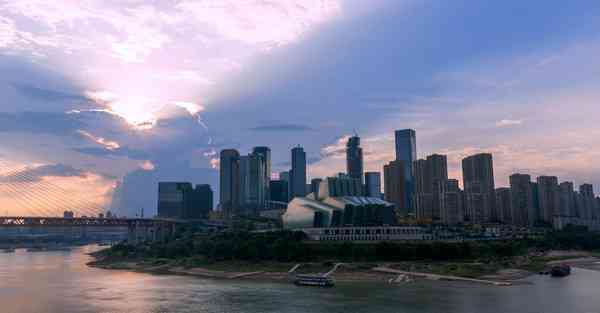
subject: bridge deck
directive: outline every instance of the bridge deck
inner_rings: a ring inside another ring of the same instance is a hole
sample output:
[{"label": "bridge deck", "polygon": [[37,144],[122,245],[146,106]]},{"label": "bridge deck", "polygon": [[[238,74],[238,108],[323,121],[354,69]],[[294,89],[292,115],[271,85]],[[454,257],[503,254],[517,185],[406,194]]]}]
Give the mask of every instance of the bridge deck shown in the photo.
[{"label": "bridge deck", "polygon": [[171,223],[176,223],[178,222],[155,219],[144,219],[136,218],[132,219],[120,218],[106,218],[84,217],[73,218],[51,217],[0,217],[0,227],[4,227],[13,226],[17,227],[30,226],[41,226],[45,227],[52,226],[100,226],[104,227],[117,226],[121,227],[136,224],[144,224]]},{"label": "bridge deck", "polygon": [[7,227],[12,226],[16,227],[33,226],[40,226],[44,227],[53,226],[67,227],[72,226],[98,226],[105,227],[116,226],[120,227],[127,226],[149,226],[161,224],[164,225],[193,223],[201,223],[207,226],[218,227],[225,227],[222,223],[203,220],[187,220],[160,218],[110,218],[88,217],[65,218],[61,217],[35,217],[14,216],[10,217],[0,217],[0,227]]}]

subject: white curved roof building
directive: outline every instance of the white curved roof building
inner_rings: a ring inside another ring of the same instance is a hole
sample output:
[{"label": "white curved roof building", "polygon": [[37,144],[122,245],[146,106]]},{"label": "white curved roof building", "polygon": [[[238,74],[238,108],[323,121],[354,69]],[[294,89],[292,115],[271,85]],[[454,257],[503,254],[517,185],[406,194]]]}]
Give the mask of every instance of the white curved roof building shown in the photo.
[{"label": "white curved roof building", "polygon": [[335,197],[328,197],[321,200],[315,200],[312,194],[307,197],[295,197],[288,205],[286,211],[282,217],[284,228],[289,229],[332,227],[359,226],[377,226],[390,225],[394,224],[394,205],[378,198],[353,196]]}]

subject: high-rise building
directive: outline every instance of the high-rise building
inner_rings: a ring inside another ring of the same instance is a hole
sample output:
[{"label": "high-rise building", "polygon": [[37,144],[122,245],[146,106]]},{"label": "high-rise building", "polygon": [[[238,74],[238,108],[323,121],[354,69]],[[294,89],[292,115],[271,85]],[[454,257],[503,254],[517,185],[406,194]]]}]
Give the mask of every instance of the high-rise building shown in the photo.
[{"label": "high-rise building", "polygon": [[410,211],[407,205],[405,196],[406,192],[406,187],[405,172],[406,167],[403,161],[399,160],[395,160],[390,162],[384,166],[384,200],[393,203],[396,207],[396,215],[400,217],[405,217],[409,215]]},{"label": "high-rise building", "polygon": [[508,224],[513,224],[513,218],[512,197],[510,188],[497,188],[495,194],[496,192],[496,207],[498,214],[498,220],[503,223]]},{"label": "high-rise building", "polygon": [[263,184],[266,196],[266,200],[270,200],[270,190],[269,192],[270,184],[272,167],[271,166],[271,152],[270,147],[260,146],[258,147],[254,147],[252,154],[255,155],[261,156],[263,161]]},{"label": "high-rise building", "polygon": [[446,184],[444,196],[444,205],[440,215],[440,219],[441,223],[448,225],[455,225],[463,222],[464,215],[463,204],[463,195],[460,189],[458,180],[454,179],[449,179]]},{"label": "high-rise building", "polygon": [[240,207],[240,213],[245,214],[245,208],[247,204],[249,196],[249,187],[251,184],[249,180],[250,156],[242,155],[239,159],[239,173]]},{"label": "high-rise building", "polygon": [[534,203],[533,189],[530,175],[517,173],[509,176],[512,202],[512,223],[521,226],[533,226],[538,216]]},{"label": "high-rise building", "polygon": [[575,197],[574,184],[571,182],[563,182],[559,184],[560,192],[560,208],[559,213],[561,217],[574,217],[575,215],[576,198]]},{"label": "high-rise building", "polygon": [[431,191],[431,185],[428,181],[429,170],[427,160],[423,159],[418,159],[413,164],[413,205],[415,209],[416,218],[424,222],[432,221],[433,217],[433,201]]},{"label": "high-rise building", "polygon": [[587,220],[587,215],[585,202],[584,198],[581,194],[580,192],[575,192],[575,216],[582,220]]},{"label": "high-rise building", "polygon": [[533,219],[533,222],[541,220],[540,205],[538,183],[532,181],[530,185],[531,187],[533,200],[533,204],[535,215]]},{"label": "high-rise building", "polygon": [[579,192],[581,196],[582,200],[581,210],[579,210],[583,212],[583,218],[586,220],[590,220],[595,219],[598,217],[596,213],[595,206],[595,196],[593,188],[593,185],[589,184],[582,184],[579,188]]},{"label": "high-rise building", "polygon": [[220,156],[220,206],[226,218],[229,218],[239,213],[240,199],[240,156],[238,151],[233,149],[226,149],[221,151]]},{"label": "high-rise building", "polygon": [[243,215],[254,215],[258,213],[258,211],[265,208],[267,196],[266,194],[268,190],[265,185],[265,166],[266,164],[263,155],[251,153],[250,155],[240,157],[240,201]]},{"label": "high-rise building", "polygon": [[493,159],[491,154],[487,153],[481,153],[466,158],[462,160],[466,215],[471,223],[491,222],[497,220],[497,215],[495,211],[495,202],[496,204],[493,164]]},{"label": "high-rise building", "polygon": [[208,218],[209,214],[213,209],[213,200],[214,194],[212,189],[209,184],[198,184],[195,188],[193,193],[192,200],[193,203],[192,210],[186,210],[183,218],[196,219],[203,219]]},{"label": "high-rise building", "polygon": [[271,201],[283,202],[287,202],[289,201],[288,190],[289,190],[288,181],[284,180],[271,180],[270,185],[270,193],[271,193],[270,197]]},{"label": "high-rise building", "polygon": [[209,213],[212,209],[213,194],[209,185],[197,185],[194,190],[192,183],[178,182],[159,182],[158,189],[158,216],[168,218],[191,219],[198,219],[207,218]]},{"label": "high-rise building", "polygon": [[364,193],[363,189],[363,185],[361,180],[353,178],[346,174],[341,173],[334,177],[328,177],[323,181],[319,184],[320,188],[316,199],[321,199],[331,197],[342,197],[347,196],[362,197]]},{"label": "high-rise building", "polygon": [[303,148],[299,146],[292,149],[292,168],[290,172],[290,196],[293,200],[294,197],[304,197],[306,194],[306,180],[307,182],[306,173],[306,154]]},{"label": "high-rise building", "polygon": [[285,181],[289,183],[290,181],[290,171],[283,171],[279,173],[279,180]]},{"label": "high-rise building", "polygon": [[600,196],[598,197],[596,197],[596,201],[594,202],[596,202],[595,207],[596,216],[598,216],[597,220],[598,219],[600,219]]},{"label": "high-rise building", "polygon": [[310,194],[311,192],[314,196],[316,200],[317,199],[319,198],[319,193],[320,183],[324,180],[320,178],[315,178],[311,180],[311,185],[310,183],[311,188],[310,189]]},{"label": "high-rise building", "polygon": [[444,203],[445,199],[444,195],[448,179],[447,156],[435,154],[428,156],[426,160],[418,160],[413,164],[414,180],[414,201],[416,210],[417,218],[424,221],[439,221],[441,217],[441,213],[444,209]]},{"label": "high-rise building", "polygon": [[350,137],[347,143],[346,155],[347,165],[347,173],[351,178],[360,180],[362,183],[363,175],[363,151],[360,145],[360,137],[354,136]]},{"label": "high-rise building", "polygon": [[291,198],[291,182],[290,178],[291,170],[287,170],[289,171],[285,171],[279,172],[279,180],[284,181],[286,182],[288,190],[287,191],[287,197],[288,197],[286,201],[289,201]]},{"label": "high-rise building", "polygon": [[365,192],[367,197],[381,198],[381,173],[379,172],[366,172],[365,175]]},{"label": "high-rise building", "polygon": [[414,182],[413,163],[417,160],[416,141],[416,134],[415,130],[409,129],[395,130],[395,140],[396,160],[403,161],[405,180],[404,195],[405,199],[403,201],[405,208],[403,209],[408,209],[409,213],[414,214],[414,210],[415,208],[413,204],[414,190]]},{"label": "high-rise building", "polygon": [[540,207],[541,220],[548,224],[552,224],[555,215],[559,215],[560,211],[560,189],[558,183],[558,178],[554,176],[541,176],[537,178]]}]

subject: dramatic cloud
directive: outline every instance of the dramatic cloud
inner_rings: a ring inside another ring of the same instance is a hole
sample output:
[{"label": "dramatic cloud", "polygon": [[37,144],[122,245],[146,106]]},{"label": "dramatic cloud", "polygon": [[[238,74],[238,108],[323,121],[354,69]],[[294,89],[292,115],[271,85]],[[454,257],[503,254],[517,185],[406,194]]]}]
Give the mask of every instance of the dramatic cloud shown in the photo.
[{"label": "dramatic cloud", "polygon": [[0,132],[19,132],[42,133],[58,135],[68,135],[83,127],[85,125],[79,120],[63,113],[39,112],[7,113],[0,112]]},{"label": "dramatic cloud", "polygon": [[93,135],[86,131],[80,130],[76,131],[84,137],[89,139],[94,142],[103,146],[107,149],[110,150],[115,150],[120,148],[120,144],[118,142],[106,139],[102,137],[97,137]]},{"label": "dramatic cloud", "polygon": [[[360,133],[367,170],[381,171],[382,165],[394,158],[394,129],[416,128],[419,157],[436,152],[448,154],[452,176],[460,178],[459,160],[467,154],[483,151],[494,152],[498,185],[505,185],[507,175],[514,170],[559,175],[561,179],[599,184],[598,148],[594,144],[600,122],[598,83],[600,44],[598,37],[600,5],[587,1],[565,4],[559,1],[533,3],[513,0],[493,2],[455,1],[427,2],[412,1],[292,0],[114,1],[94,0],[72,1],[17,0],[0,2],[0,138],[0,154],[11,167],[24,170],[55,163],[81,170],[84,176],[45,176],[29,187],[30,197],[50,186],[62,186],[81,204],[89,194],[88,215],[110,206],[121,214],[154,214],[157,181],[170,180],[210,183],[218,193],[218,151],[233,147],[246,154],[256,145],[271,146],[274,172],[289,169],[290,149],[299,144],[306,149],[310,177],[328,176],[345,170],[345,134]],[[0,206],[8,206],[16,191],[8,188],[0,199]],[[61,214],[58,202],[35,214]],[[14,211],[25,210],[33,199],[21,198]]]},{"label": "dramatic cloud", "polygon": [[[86,178],[86,173],[80,169],[76,169],[70,166],[62,164],[54,164],[52,165],[43,165],[10,171],[3,172],[0,176],[0,182],[8,183],[23,182],[29,182],[29,183],[41,181],[45,177],[77,177]],[[6,168],[2,169],[6,171]]]},{"label": "dramatic cloud", "polygon": [[37,99],[44,101],[64,101],[73,100],[84,101],[87,99],[82,96],[58,91],[39,88],[30,85],[17,83],[13,83],[12,86],[20,93],[27,97]]},{"label": "dramatic cloud", "polygon": [[265,48],[282,45],[295,41],[313,25],[325,21],[338,13],[340,6],[336,0],[298,0],[284,1],[226,0],[224,1],[182,1],[176,6],[183,12],[199,22],[212,26],[216,32],[230,39],[252,44],[263,44]]}]

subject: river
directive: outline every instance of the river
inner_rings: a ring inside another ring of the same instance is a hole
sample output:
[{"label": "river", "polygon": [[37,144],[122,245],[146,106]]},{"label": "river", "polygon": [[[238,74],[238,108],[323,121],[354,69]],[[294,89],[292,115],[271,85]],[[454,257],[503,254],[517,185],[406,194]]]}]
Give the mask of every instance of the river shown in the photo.
[{"label": "river", "polygon": [[283,312],[340,313],[344,312],[409,313],[437,312],[444,313],[499,313],[512,312],[535,313],[600,313],[600,272],[575,268],[571,276],[560,279],[535,275],[527,279],[527,284],[508,287],[498,287],[457,283],[423,281],[400,286],[370,283],[352,284],[342,284],[330,289],[299,287],[288,284],[245,281],[228,281],[166,275],[156,275],[90,268],[84,264],[91,259],[86,253],[94,251],[98,247],[88,246],[66,251],[44,252],[28,252],[19,249],[14,253],[0,253],[0,313],[36,313],[40,312],[57,313],[83,312],[98,313],[146,313],[215,312],[230,313],[241,312],[254,313]]}]

